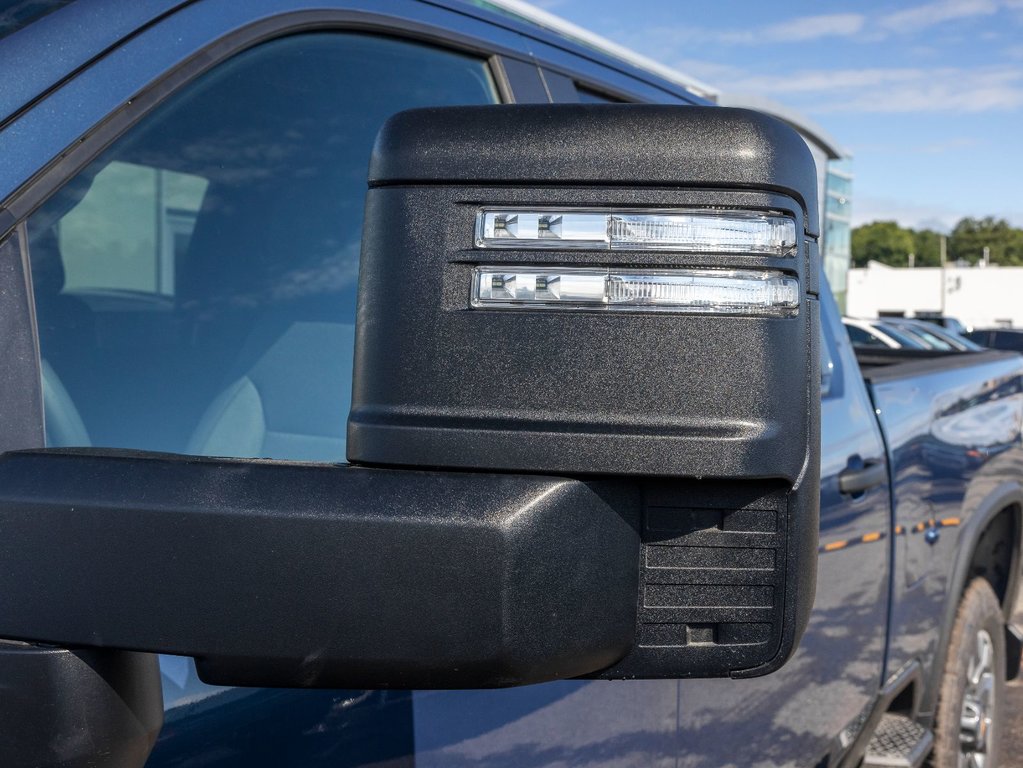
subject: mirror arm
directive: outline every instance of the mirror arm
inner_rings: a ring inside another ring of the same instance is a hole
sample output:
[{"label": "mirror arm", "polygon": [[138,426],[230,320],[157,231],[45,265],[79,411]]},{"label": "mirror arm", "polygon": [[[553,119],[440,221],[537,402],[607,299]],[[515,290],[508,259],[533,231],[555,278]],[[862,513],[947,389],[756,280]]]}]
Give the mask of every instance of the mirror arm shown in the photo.
[{"label": "mirror arm", "polygon": [[63,768],[123,768],[144,765],[163,724],[163,703],[158,659],[150,654],[87,648],[72,649],[0,641],[0,668],[3,672],[3,694],[0,698],[0,719],[4,729],[0,744],[0,766],[59,766]]},{"label": "mirror arm", "polygon": [[544,476],[393,470],[89,450],[7,452],[0,457],[0,563],[0,637],[69,646],[124,649],[194,656],[201,679],[214,684],[307,687],[464,688],[518,685],[593,673],[620,660],[634,644],[638,562],[638,493],[613,493],[609,486]]}]

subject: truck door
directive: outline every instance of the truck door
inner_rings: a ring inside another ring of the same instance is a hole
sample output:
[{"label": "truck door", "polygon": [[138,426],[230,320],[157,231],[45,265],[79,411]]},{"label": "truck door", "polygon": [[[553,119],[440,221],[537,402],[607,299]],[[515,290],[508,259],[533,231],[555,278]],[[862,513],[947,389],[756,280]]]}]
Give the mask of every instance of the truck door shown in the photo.
[{"label": "truck door", "polygon": [[[47,446],[99,446],[221,456],[345,462],[345,419],[351,398],[356,286],[366,169],[373,138],[386,116],[409,107],[496,102],[499,93],[485,59],[463,51],[366,32],[318,31],[273,39],[236,54],[175,91],[81,171],[61,181],[24,223],[39,332]],[[505,691],[412,693],[401,691],[280,691],[214,688],[198,682],[191,659],[162,657],[166,726],[148,764],[213,766],[410,764],[450,766],[479,761],[520,766],[566,763],[674,765],[678,681],[565,682]]]}]

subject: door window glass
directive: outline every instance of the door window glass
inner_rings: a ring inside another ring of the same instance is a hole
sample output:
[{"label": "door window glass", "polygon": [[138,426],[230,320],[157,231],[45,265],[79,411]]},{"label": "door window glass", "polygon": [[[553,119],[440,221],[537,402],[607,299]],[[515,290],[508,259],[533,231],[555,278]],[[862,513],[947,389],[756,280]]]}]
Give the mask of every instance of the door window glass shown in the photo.
[{"label": "door window glass", "polygon": [[357,273],[367,169],[372,143],[382,122],[392,113],[412,107],[491,103],[498,98],[484,61],[427,45],[361,34],[313,33],[266,42],[221,64],[168,99],[55,194],[27,222],[43,372],[49,445],[92,445],[230,456],[333,461],[345,459],[345,428],[350,401]]},{"label": "door window glass", "polygon": [[622,103],[622,100],[615,98],[594,90],[581,86],[577,86],[578,99],[582,103]]}]

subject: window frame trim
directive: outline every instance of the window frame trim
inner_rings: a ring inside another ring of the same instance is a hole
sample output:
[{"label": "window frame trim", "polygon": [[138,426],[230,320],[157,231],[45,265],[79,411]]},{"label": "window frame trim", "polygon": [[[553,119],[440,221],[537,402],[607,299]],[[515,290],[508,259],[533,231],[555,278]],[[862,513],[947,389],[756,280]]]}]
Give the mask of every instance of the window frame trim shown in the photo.
[{"label": "window frame trim", "polygon": [[28,254],[27,229],[22,221],[0,237],[0,251],[8,246],[18,254],[15,263],[0,269],[0,313],[11,320],[10,328],[0,346],[9,352],[9,346],[28,343],[23,356],[18,353],[0,376],[0,424],[3,428],[0,450],[40,448],[45,444],[45,418],[38,327]]}]

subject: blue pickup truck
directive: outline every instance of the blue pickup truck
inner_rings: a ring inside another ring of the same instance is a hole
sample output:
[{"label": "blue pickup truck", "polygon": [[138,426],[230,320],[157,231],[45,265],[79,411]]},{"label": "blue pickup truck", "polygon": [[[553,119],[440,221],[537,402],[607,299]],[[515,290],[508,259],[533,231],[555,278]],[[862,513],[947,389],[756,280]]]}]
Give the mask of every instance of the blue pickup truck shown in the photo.
[{"label": "blue pickup truck", "polygon": [[396,766],[920,766],[999,766],[1005,685],[1020,667],[1020,639],[1007,620],[1017,595],[1023,522],[1023,359],[1013,353],[854,349],[819,267],[815,167],[799,136],[770,117],[713,106],[692,89],[485,2],[450,0],[142,0],[25,0],[0,7],[0,530],[0,762],[5,766],[279,767]]}]

